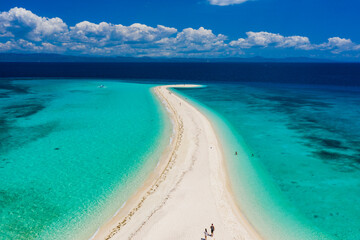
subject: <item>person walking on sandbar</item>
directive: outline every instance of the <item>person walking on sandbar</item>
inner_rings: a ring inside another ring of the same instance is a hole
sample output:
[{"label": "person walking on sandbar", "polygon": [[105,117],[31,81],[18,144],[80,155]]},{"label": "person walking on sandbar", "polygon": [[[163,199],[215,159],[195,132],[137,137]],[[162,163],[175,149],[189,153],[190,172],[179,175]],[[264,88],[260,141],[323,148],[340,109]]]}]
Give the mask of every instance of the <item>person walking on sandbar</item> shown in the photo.
[{"label": "person walking on sandbar", "polygon": [[209,235],[206,228],[205,229],[204,233],[205,237],[204,239],[207,240],[207,236]]},{"label": "person walking on sandbar", "polygon": [[212,223],[210,227],[211,231],[211,235],[213,238],[215,228],[213,224]]}]

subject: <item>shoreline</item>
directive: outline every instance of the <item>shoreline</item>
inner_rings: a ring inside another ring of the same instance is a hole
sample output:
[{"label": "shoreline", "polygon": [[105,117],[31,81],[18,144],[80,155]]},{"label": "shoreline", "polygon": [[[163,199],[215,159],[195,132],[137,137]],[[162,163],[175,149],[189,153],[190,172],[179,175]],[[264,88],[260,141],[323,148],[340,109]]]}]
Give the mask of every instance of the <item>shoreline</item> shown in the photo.
[{"label": "shoreline", "polygon": [[209,228],[210,224],[214,223],[216,229],[215,236],[219,236],[223,239],[262,239],[241,212],[236,202],[230,183],[223,150],[211,122],[194,106],[169,89],[176,87],[199,87],[195,85],[168,85],[152,88],[153,92],[167,111],[173,125],[172,139],[161,156],[157,166],[142,186],[114,215],[111,219],[97,230],[91,239],[191,239],[197,237],[203,237],[204,228]]}]

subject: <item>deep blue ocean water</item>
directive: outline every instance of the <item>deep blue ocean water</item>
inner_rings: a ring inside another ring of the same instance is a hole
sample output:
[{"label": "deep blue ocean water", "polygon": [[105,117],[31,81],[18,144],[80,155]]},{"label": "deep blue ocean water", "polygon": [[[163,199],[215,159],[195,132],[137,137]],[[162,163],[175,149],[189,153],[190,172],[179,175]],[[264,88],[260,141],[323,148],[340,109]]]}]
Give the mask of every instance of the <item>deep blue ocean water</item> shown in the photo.
[{"label": "deep blue ocean water", "polygon": [[183,83],[184,81],[202,83],[207,83],[211,82],[216,83],[251,82],[290,83],[353,86],[360,86],[360,63],[0,63],[0,78],[18,77],[22,78],[27,77],[40,77],[45,78],[49,77],[60,78],[94,78],[101,79],[105,78],[124,79],[140,82],[154,82],[161,83],[176,82]]},{"label": "deep blue ocean water", "polygon": [[[35,139],[42,138],[58,128],[46,116],[47,107],[37,103],[36,92],[33,99],[25,99],[32,104],[17,104],[31,89],[25,84],[15,84],[9,77],[22,78],[26,77],[35,78],[38,84],[49,81],[38,77],[78,77],[77,85],[82,81],[88,85],[88,77],[100,79],[111,78],[120,78],[126,82],[161,84],[172,83],[199,83],[207,86],[203,88],[177,90],[200,104],[215,116],[217,125],[225,127],[217,129],[228,147],[226,154],[233,187],[242,208],[247,209],[244,213],[259,231],[269,239],[318,239],[326,237],[338,239],[360,239],[360,159],[360,124],[357,120],[360,116],[360,64],[314,63],[232,63],[118,63],[114,64],[78,63],[0,63],[0,77],[8,77],[0,81],[0,105],[4,110],[8,104],[15,106],[11,111],[13,118],[26,119],[34,115],[39,119],[42,113],[43,124],[33,124],[30,135],[23,131],[28,122],[14,134],[23,136],[0,143],[1,149],[23,147],[33,149],[29,143]],[[41,98],[43,102],[52,102],[53,95],[42,90]],[[1,118],[1,131],[8,134],[9,122]],[[52,205],[40,206],[55,215],[48,218],[53,219],[58,216]],[[21,194],[11,196],[2,190],[2,196],[10,200]],[[242,152],[244,158],[234,157],[234,151]],[[7,96],[10,91],[16,98]],[[34,193],[25,194],[33,198]],[[68,109],[66,103],[62,109]],[[11,227],[18,227],[14,222]],[[114,98],[115,93],[108,101]],[[91,110],[97,112],[96,108]]]}]

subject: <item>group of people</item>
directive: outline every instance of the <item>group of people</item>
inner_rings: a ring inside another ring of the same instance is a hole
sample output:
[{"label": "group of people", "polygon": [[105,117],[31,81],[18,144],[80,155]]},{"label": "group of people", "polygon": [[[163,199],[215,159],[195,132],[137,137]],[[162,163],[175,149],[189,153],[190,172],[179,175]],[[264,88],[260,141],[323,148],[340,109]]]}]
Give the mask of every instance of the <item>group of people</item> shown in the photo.
[{"label": "group of people", "polygon": [[203,239],[207,240],[208,235],[209,236],[213,237],[214,235],[215,228],[213,224],[211,224],[210,229],[211,233],[208,232],[206,227],[204,232],[205,238]]}]

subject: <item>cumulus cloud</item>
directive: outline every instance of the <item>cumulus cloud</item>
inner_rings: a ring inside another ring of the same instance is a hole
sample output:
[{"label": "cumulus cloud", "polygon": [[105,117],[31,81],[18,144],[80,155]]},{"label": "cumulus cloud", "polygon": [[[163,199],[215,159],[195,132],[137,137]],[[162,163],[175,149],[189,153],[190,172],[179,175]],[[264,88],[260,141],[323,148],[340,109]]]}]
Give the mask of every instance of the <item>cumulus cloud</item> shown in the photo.
[{"label": "cumulus cloud", "polygon": [[11,40],[4,43],[0,43],[0,51],[4,52],[13,50],[17,50],[23,52],[62,52],[62,49],[50,43],[44,42],[40,44],[36,44],[32,42],[22,39],[20,39],[16,41],[15,40]]},{"label": "cumulus cloud", "polygon": [[291,36],[285,37],[281,35],[267,32],[250,32],[246,32],[247,38],[240,38],[237,40],[230,42],[230,46],[235,47],[243,48],[260,47],[268,47],[269,45],[273,45],[278,48],[294,48],[308,50],[312,49],[310,41],[307,37],[299,36]]},{"label": "cumulus cloud", "polygon": [[313,49],[313,48],[308,37],[300,36],[292,36],[288,37],[284,37],[282,41],[278,43],[277,47],[289,48],[293,47],[294,48],[306,50],[310,50]]},{"label": "cumulus cloud", "polygon": [[0,51],[9,51],[15,48],[15,46],[13,42],[12,41],[8,41],[4,43],[1,43],[0,41]]},{"label": "cumulus cloud", "polygon": [[336,37],[329,38],[327,42],[320,44],[315,44],[311,43],[308,37],[300,36],[284,36],[277,34],[266,32],[250,32],[246,32],[247,38],[240,38],[229,43],[230,46],[245,49],[255,47],[266,47],[273,46],[276,48],[291,48],[305,50],[332,50],[332,53],[339,53],[347,51],[356,51],[360,50],[360,45],[353,42],[349,39],[342,38]]},{"label": "cumulus cloud", "polygon": [[2,12],[0,15],[0,33],[2,37],[8,37],[21,38],[30,40],[35,41],[41,41],[47,38],[58,38],[62,34],[68,32],[68,27],[59,17],[53,18],[40,17],[27,10],[23,8],[18,8],[16,7],[11,9],[7,12]]},{"label": "cumulus cloud", "polygon": [[83,21],[70,28],[69,34],[71,38],[79,40],[85,42],[91,42],[95,43],[98,42],[105,43],[114,42],[118,43],[131,42],[150,42],[162,39],[162,38],[171,36],[177,32],[177,29],[163,26],[159,25],[155,28],[142,24],[136,23],[129,26],[118,25],[114,25],[110,23],[102,22],[98,24],[91,23],[87,21]]},{"label": "cumulus cloud", "polygon": [[[311,43],[308,37],[302,36],[284,36],[278,33],[264,32],[266,31],[256,32],[250,31],[246,33],[246,37],[235,40],[229,40],[226,36],[201,27],[197,29],[187,28],[181,30],[161,25],[153,27],[138,23],[127,26],[105,22],[93,23],[86,21],[79,22],[73,26],[69,26],[57,17],[53,18],[41,17],[23,8],[13,8],[8,11],[0,13],[0,52],[51,52],[96,55],[113,56],[152,56],[181,57],[214,57],[235,56],[249,52],[254,48],[273,48],[296,49],[300,51],[328,51],[335,54],[352,51],[360,51],[360,45],[356,44],[349,39],[337,37],[329,38],[326,42],[318,44]],[[210,0],[215,5],[226,5],[244,2],[239,0]]]},{"label": "cumulus cloud", "polygon": [[175,50],[177,49],[181,51],[191,52],[192,51],[204,51],[217,50],[226,46],[224,42],[227,37],[221,34],[216,35],[210,30],[200,27],[199,29],[187,28],[180,32],[173,38],[165,38],[158,41],[157,43],[165,48]]},{"label": "cumulus cloud", "polygon": [[245,2],[249,0],[209,0],[209,2],[211,5],[226,6],[231,5],[244,3]]},{"label": "cumulus cloud", "polygon": [[351,39],[348,39],[336,37],[333,37],[328,39],[328,42],[321,44],[315,46],[319,49],[326,50],[332,50],[333,53],[338,53],[346,51],[355,51],[360,50],[360,45],[352,42]]}]

